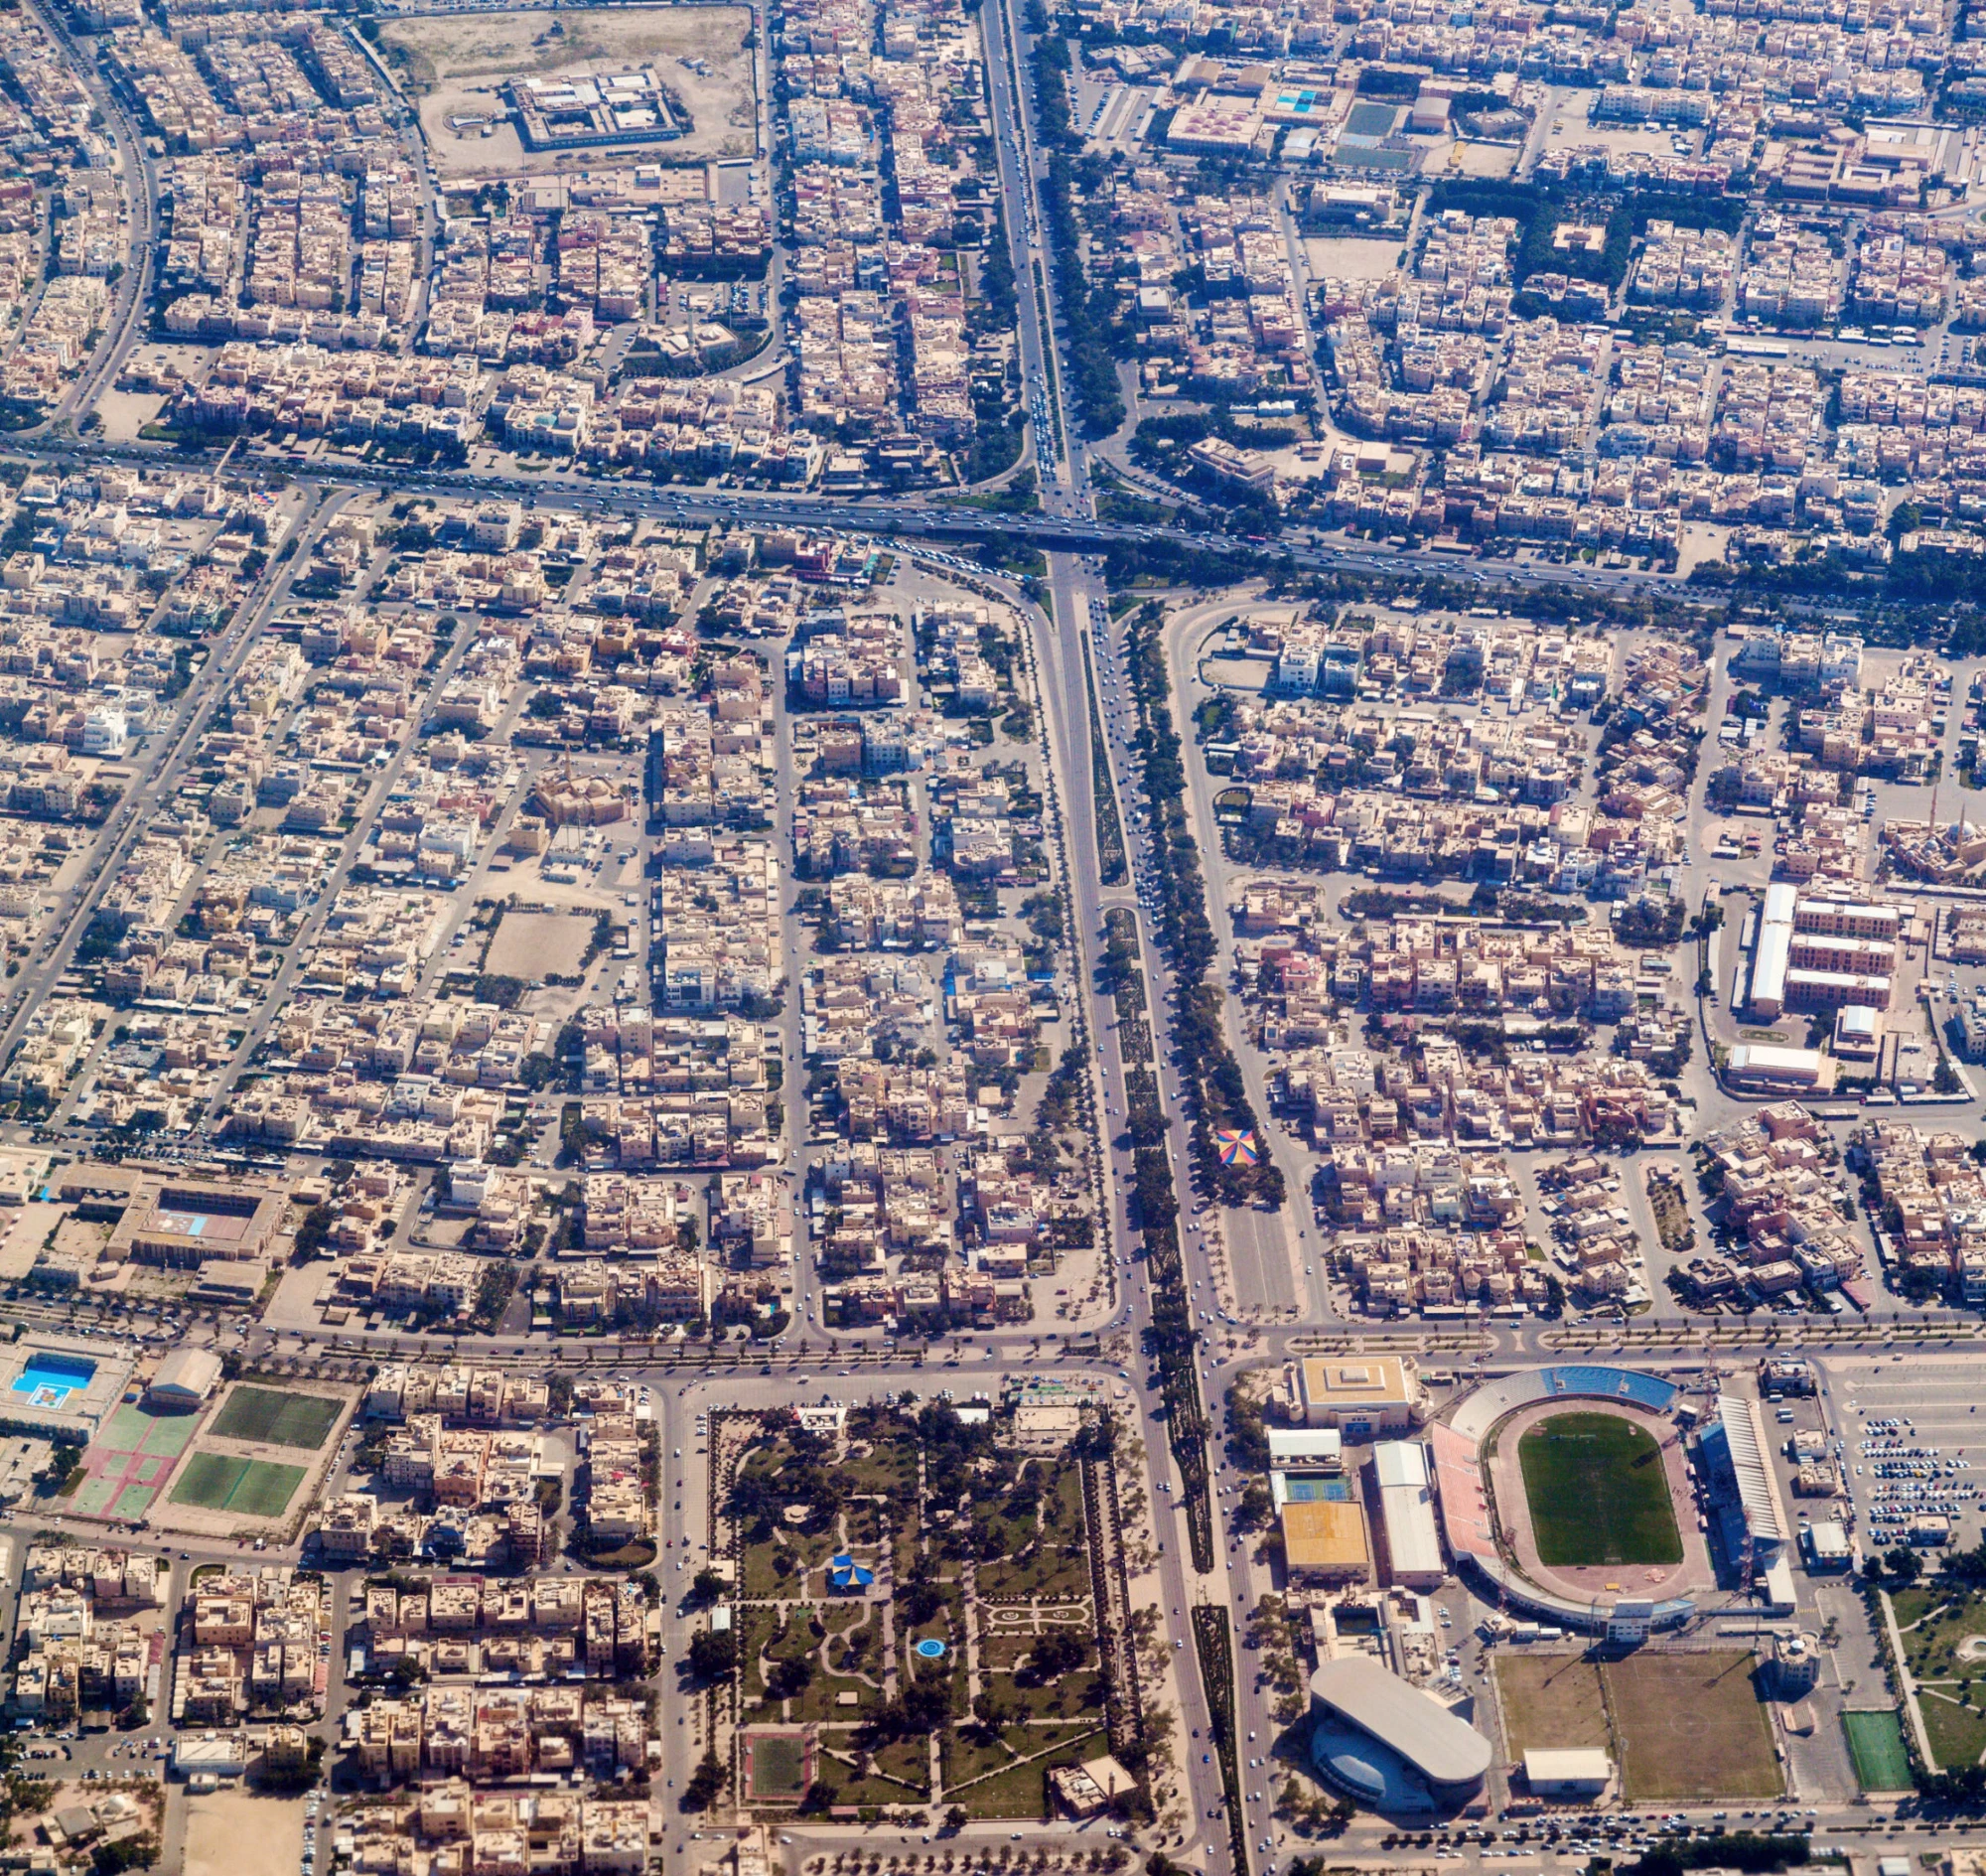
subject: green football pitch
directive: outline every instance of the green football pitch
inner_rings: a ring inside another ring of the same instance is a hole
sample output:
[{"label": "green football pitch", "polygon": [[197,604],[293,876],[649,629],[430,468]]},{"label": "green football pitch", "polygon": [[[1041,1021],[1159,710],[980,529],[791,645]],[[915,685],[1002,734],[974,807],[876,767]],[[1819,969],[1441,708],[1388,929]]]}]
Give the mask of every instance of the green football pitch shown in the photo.
[{"label": "green football pitch", "polygon": [[312,1451],[321,1449],[341,1414],[343,1402],[322,1396],[290,1393],[244,1384],[236,1386],[221,1408],[210,1431],[215,1436],[251,1443],[272,1444]]},{"label": "green football pitch", "polygon": [[1864,1791],[1908,1791],[1914,1785],[1898,1713],[1893,1709],[1844,1711],[1841,1716],[1859,1786]]},{"label": "green football pitch", "polygon": [[305,1476],[305,1468],[198,1451],[189,1457],[171,1494],[171,1503],[267,1518],[282,1515]]},{"label": "green football pitch", "polygon": [[1683,1552],[1662,1457],[1656,1441],[1640,1427],[1617,1415],[1573,1412],[1552,1417],[1523,1433],[1517,1451],[1540,1561],[1553,1567],[1665,1565],[1680,1562]]},{"label": "green football pitch", "polygon": [[804,1741],[783,1734],[761,1734],[750,1737],[747,1758],[749,1790],[755,1798],[776,1799],[797,1797],[805,1787],[807,1757]]}]

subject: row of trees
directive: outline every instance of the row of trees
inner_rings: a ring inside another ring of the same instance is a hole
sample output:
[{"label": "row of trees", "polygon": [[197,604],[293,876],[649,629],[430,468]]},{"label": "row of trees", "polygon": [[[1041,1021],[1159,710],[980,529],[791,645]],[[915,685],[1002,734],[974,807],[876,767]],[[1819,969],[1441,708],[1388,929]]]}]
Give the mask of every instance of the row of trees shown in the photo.
[{"label": "row of trees", "polygon": [[1149,601],[1135,618],[1129,635],[1131,679],[1140,719],[1137,741],[1153,822],[1154,850],[1159,872],[1160,932],[1175,977],[1177,1003],[1174,1032],[1192,1115],[1191,1139],[1196,1174],[1227,1204],[1261,1202],[1279,1208],[1286,1196],[1282,1174],[1263,1149],[1255,1166],[1223,1162],[1213,1140],[1216,1129],[1250,1132],[1266,1140],[1222,1025],[1223,992],[1210,974],[1217,958],[1217,940],[1206,908],[1206,889],[1185,802],[1187,781],[1183,745],[1172,719],[1169,678],[1161,641],[1163,613]]},{"label": "row of trees", "polygon": [[1034,40],[1037,132],[1041,143],[1052,152],[1049,173],[1042,186],[1043,209],[1063,290],[1064,343],[1060,351],[1068,390],[1086,435],[1105,437],[1122,426],[1126,414],[1118,383],[1114,338],[1114,292],[1106,285],[1088,288],[1083,264],[1081,228],[1076,210],[1077,182],[1072,155],[1082,144],[1071,118],[1068,89],[1071,64],[1067,41],[1056,32],[1040,0],[1030,0],[1026,19]]}]

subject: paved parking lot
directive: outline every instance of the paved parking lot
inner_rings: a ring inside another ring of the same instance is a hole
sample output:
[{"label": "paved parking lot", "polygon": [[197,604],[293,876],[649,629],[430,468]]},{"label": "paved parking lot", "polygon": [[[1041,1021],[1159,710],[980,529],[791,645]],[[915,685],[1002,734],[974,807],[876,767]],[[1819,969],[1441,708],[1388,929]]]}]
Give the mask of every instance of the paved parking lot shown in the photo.
[{"label": "paved parking lot", "polygon": [[[1954,1545],[1971,1547],[1986,1528],[1986,1422],[1977,1405],[1986,1394],[1986,1359],[1914,1355],[1908,1358],[1863,1361],[1830,1358],[1824,1369],[1831,1390],[1818,1401],[1830,1430],[1841,1439],[1843,1467],[1856,1515],[1857,1533],[1865,1543],[1885,1547],[1903,1539],[1904,1512],[1915,1507],[1951,1515]],[[1885,1478],[1876,1467],[1908,1460],[1938,1468],[1935,1478]],[[1882,1452],[1863,1452],[1865,1442],[1883,1447]],[[1971,1468],[1946,1473],[1945,1466]]]}]

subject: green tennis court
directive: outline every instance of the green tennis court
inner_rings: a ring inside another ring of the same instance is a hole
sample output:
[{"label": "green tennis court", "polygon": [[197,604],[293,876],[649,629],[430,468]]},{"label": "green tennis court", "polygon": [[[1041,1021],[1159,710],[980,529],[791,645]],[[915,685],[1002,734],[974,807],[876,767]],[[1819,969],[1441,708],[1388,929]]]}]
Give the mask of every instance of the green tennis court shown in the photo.
[{"label": "green tennis court", "polygon": [[85,1517],[98,1517],[106,1515],[111,1504],[128,1490],[118,1479],[101,1475],[92,1475],[77,1483],[69,1495],[69,1503],[76,1515]]},{"label": "green tennis court", "polygon": [[120,1403],[82,1455],[85,1476],[69,1499],[72,1508],[80,1516],[134,1518],[143,1515],[196,1432],[197,1414],[156,1414],[135,1403]]},{"label": "green tennis court", "polygon": [[305,1477],[304,1468],[197,1450],[188,1460],[171,1495],[171,1503],[264,1518],[280,1516]]},{"label": "green tennis court", "polygon": [[1897,1712],[1893,1709],[1844,1711],[1841,1716],[1859,1786],[1864,1791],[1910,1791],[1914,1783]]},{"label": "green tennis court", "polygon": [[124,1487],[117,1495],[110,1513],[111,1517],[122,1519],[136,1519],[147,1511],[155,1495],[155,1487],[139,1484]]},{"label": "green tennis court", "polygon": [[311,1451],[321,1449],[343,1410],[343,1402],[320,1395],[290,1393],[241,1383],[232,1390],[210,1429],[214,1436],[251,1443],[279,1445]]},{"label": "green tennis court", "polygon": [[177,1458],[192,1440],[199,1416],[185,1413],[156,1414],[133,1402],[119,1405],[93,1443],[108,1452]]}]

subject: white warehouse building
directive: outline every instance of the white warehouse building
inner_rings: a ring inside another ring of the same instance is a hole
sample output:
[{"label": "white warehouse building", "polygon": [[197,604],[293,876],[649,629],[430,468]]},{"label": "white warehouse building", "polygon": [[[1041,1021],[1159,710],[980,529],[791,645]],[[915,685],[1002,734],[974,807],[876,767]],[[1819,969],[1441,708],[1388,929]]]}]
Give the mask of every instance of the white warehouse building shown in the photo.
[{"label": "white warehouse building", "polygon": [[1379,1494],[1387,1566],[1392,1583],[1411,1589],[1428,1591],[1438,1586],[1447,1574],[1435,1516],[1434,1497],[1426,1446],[1417,1441],[1398,1440],[1376,1443],[1372,1461]]}]

